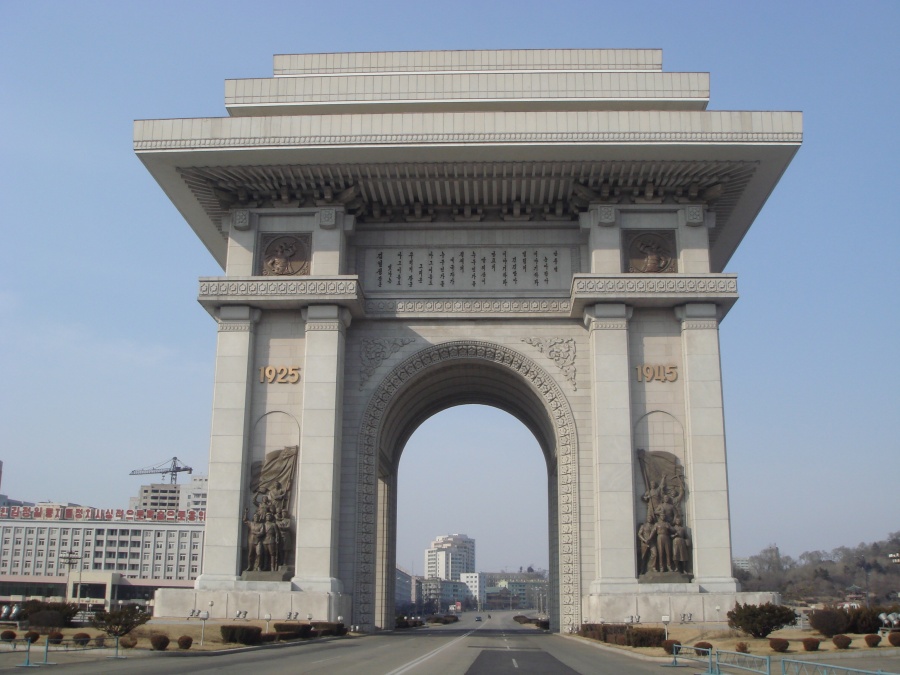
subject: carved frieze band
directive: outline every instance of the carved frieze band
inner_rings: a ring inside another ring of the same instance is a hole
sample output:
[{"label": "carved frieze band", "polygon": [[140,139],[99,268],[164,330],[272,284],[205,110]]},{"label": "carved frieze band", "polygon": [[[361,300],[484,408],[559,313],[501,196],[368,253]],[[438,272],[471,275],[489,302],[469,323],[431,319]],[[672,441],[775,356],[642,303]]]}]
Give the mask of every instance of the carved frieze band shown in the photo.
[{"label": "carved frieze band", "polygon": [[588,323],[589,331],[598,330],[625,330],[628,326],[628,319],[606,319],[600,320],[594,319],[590,319]]},{"label": "carved frieze band", "polygon": [[275,296],[308,295],[359,295],[359,285],[356,279],[348,280],[267,281],[233,280],[211,281],[200,281],[199,294],[200,298],[225,295],[232,296]]},{"label": "carved frieze band", "polygon": [[363,338],[360,356],[361,363],[359,388],[362,389],[365,383],[381,365],[383,361],[391,356],[404,346],[413,342],[414,338]]},{"label": "carved frieze band", "polygon": [[306,322],[305,327],[306,332],[315,331],[338,331],[345,333],[346,329],[345,324],[341,321],[336,320],[328,321],[319,321]]},{"label": "carved frieze band", "polygon": [[554,338],[523,338],[522,341],[535,347],[542,353],[546,352],[577,392],[575,359],[576,355],[576,344],[574,339]]},{"label": "carved frieze band", "polygon": [[368,626],[374,625],[376,552],[377,452],[384,417],[395,395],[415,376],[432,366],[454,360],[478,360],[509,368],[528,380],[541,397],[545,407],[554,420],[556,433],[558,484],[558,528],[560,560],[559,578],[562,630],[577,628],[581,621],[581,608],[578,523],[579,491],[576,432],[571,408],[561,389],[546,371],[529,358],[506,347],[480,341],[456,341],[431,346],[415,353],[393,369],[374,392],[362,419],[358,447],[358,492],[357,571],[353,597],[355,621]]},{"label": "carved frieze band", "polygon": [[138,140],[133,143],[135,151],[159,149],[244,147],[264,147],[323,145],[381,145],[447,143],[599,143],[608,142],[637,143],[654,142],[761,142],[798,143],[802,141],[802,134],[794,132],[728,132],[679,131],[675,132],[545,132],[489,133],[428,133],[309,135],[185,139],[162,139]]},{"label": "carved frieze band", "polygon": [[556,312],[568,315],[570,308],[569,300],[547,299],[487,299],[478,300],[460,299],[436,300],[432,299],[410,300],[372,300],[365,303],[366,314],[415,314],[448,313],[499,314],[518,313],[551,313]]},{"label": "carved frieze band", "polygon": [[682,329],[718,329],[718,323],[715,319],[702,320],[692,319],[682,320]]},{"label": "carved frieze band", "polygon": [[614,277],[595,279],[575,279],[575,291],[579,293],[610,293],[614,294],[625,293],[707,293],[712,294],[737,292],[737,279],[733,277],[718,277],[714,278],[694,277],[687,277],[681,275],[662,278],[639,278],[635,279]]},{"label": "carved frieze band", "polygon": [[220,321],[218,325],[218,332],[247,332],[251,330],[253,326],[253,322],[243,321]]}]

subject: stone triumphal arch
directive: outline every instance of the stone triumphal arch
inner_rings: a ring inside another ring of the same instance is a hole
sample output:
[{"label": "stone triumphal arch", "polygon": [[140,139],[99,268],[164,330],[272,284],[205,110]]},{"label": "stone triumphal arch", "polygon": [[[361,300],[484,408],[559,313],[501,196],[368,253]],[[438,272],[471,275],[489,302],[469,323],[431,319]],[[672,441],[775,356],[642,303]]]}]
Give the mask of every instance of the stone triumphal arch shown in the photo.
[{"label": "stone triumphal arch", "polygon": [[566,631],[582,622],[691,613],[698,620],[747,597],[733,580],[718,325],[737,299],[737,278],[724,267],[801,143],[799,113],[708,111],[708,74],[663,72],[659,50],[531,50],[276,55],[274,78],[226,81],[226,118],[140,121],[135,126],[135,151],[226,273],[199,281],[199,301],[218,324],[204,564],[194,590],[157,592],[156,614],[180,615],[202,608],[224,618],[241,609],[251,617],[288,615],[337,620],[368,630],[392,626],[396,515],[396,471],[405,442],[422,420],[461,402],[490,404],[514,415],[534,433],[549,469],[553,628]]}]

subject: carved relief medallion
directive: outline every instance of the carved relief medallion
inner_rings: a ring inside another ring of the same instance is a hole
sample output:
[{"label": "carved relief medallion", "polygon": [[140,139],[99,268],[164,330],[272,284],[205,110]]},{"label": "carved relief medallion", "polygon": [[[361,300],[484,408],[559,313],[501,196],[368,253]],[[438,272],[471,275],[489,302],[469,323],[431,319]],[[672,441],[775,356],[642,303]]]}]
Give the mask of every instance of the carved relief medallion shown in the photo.
[{"label": "carved relief medallion", "polygon": [[660,231],[627,231],[625,244],[626,270],[630,273],[677,273],[677,257],[674,231],[662,230]]},{"label": "carved relief medallion", "polygon": [[262,234],[260,241],[258,266],[263,276],[305,276],[310,274],[311,244],[311,234]]}]

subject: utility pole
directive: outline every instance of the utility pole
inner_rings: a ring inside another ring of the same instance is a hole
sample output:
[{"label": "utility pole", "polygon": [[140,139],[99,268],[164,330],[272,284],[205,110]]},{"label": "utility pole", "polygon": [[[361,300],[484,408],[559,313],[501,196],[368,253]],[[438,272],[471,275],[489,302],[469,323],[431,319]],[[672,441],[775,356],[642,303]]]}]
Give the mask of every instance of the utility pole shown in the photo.
[{"label": "utility pole", "polygon": [[70,596],[69,590],[71,583],[71,570],[75,565],[79,565],[79,570],[78,597],[80,603],[81,589],[81,562],[88,554],[80,554],[70,549],[70,550],[64,553],[60,557],[60,561],[67,566],[66,602],[68,603]]}]

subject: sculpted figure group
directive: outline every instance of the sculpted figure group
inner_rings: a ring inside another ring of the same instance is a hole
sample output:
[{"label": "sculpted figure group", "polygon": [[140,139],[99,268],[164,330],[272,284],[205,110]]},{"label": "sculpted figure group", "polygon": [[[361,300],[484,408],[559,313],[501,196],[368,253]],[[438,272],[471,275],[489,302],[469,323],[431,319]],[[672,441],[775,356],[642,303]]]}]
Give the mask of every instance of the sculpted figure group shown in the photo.
[{"label": "sculpted figure group", "polygon": [[286,509],[287,493],[277,481],[266,493],[257,493],[255,500],[257,507],[252,517],[248,519],[248,509],[244,510],[243,521],[248,526],[248,562],[247,569],[253,571],[275,571],[287,565],[293,543],[291,528],[291,519]]},{"label": "sculpted figure group", "polygon": [[[660,462],[655,462],[656,474],[661,473],[661,480],[649,480],[646,490],[641,499],[646,503],[646,520],[638,527],[639,552],[639,574],[672,572],[686,574],[690,572],[690,551],[691,543],[688,530],[684,523],[683,508],[684,492],[683,479],[679,473],[665,473],[660,471]],[[641,456],[642,466],[652,466],[654,458],[649,453]]]}]

